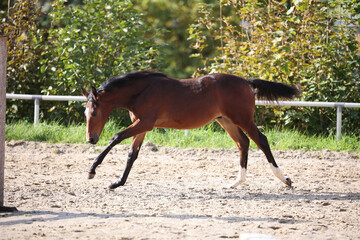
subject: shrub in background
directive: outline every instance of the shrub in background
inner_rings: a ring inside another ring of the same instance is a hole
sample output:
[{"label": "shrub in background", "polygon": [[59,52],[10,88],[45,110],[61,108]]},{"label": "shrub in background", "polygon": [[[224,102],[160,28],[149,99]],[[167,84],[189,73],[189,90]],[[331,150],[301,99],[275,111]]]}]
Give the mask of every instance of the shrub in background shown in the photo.
[{"label": "shrub in background", "polygon": [[[360,57],[357,53],[356,31],[359,26],[359,20],[355,17],[357,13],[352,0],[346,1],[335,0],[329,1],[319,1],[297,0],[290,1],[228,0],[221,0],[219,5],[204,4],[199,8],[198,19],[189,29],[190,37],[193,42],[193,48],[199,51],[192,56],[202,58],[204,66],[197,70],[199,74],[214,72],[225,72],[248,77],[253,77],[293,84],[299,84],[302,89],[301,100],[310,101],[347,102],[360,102]],[[297,127],[313,133],[329,133],[335,129],[336,120],[336,108],[268,108],[260,107],[262,111],[257,111],[256,119],[258,124],[262,125],[271,123],[275,125],[281,124],[290,127]],[[343,114],[344,122],[343,126],[345,131],[360,133],[358,122],[360,115],[360,109],[344,109]],[[215,53],[208,50],[209,48],[216,49]]]},{"label": "shrub in background", "polygon": [[[41,66],[40,61],[42,57],[41,55],[44,50],[43,39],[44,32],[40,25],[39,19],[41,16],[41,12],[37,7],[37,1],[15,1],[13,7],[8,10],[9,15],[7,19],[2,19],[2,23],[0,26],[0,33],[8,37],[8,50],[7,73],[7,93],[39,94],[42,86],[42,78],[40,70]],[[24,119],[29,120],[33,114],[33,102],[29,101],[7,100],[7,120],[20,119]]]},{"label": "shrub in background", "polygon": [[[159,50],[159,45],[156,41],[157,31],[142,20],[141,14],[134,10],[131,1],[124,1],[110,0],[106,1],[92,0],[84,0],[82,5],[66,6],[64,0],[54,0],[52,4],[52,9],[46,16],[50,22],[49,26],[41,28],[39,18],[43,14],[36,2],[28,1],[16,1],[14,5],[10,10],[11,13],[6,20],[2,32],[9,37],[9,54],[8,83],[7,92],[64,95],[80,95],[80,87],[98,86],[102,82],[108,78],[131,71],[144,69],[159,68],[161,64]],[[44,102],[41,109],[50,109],[42,111],[43,119],[56,119],[63,121],[83,121],[83,110],[82,103],[76,102],[62,103],[48,103]],[[8,120],[17,118],[27,111],[18,104],[14,103],[15,107],[8,109]],[[119,112],[121,119],[127,119],[127,113]]]}]

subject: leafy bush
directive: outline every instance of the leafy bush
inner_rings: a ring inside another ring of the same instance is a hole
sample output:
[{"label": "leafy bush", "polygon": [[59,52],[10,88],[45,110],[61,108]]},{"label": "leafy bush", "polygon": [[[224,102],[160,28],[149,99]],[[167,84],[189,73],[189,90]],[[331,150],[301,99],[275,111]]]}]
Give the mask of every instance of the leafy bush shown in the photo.
[{"label": "leafy bush", "polygon": [[165,43],[162,47],[162,54],[164,54],[166,59],[166,66],[164,66],[163,71],[171,77],[180,78],[186,78],[190,77],[199,65],[201,60],[194,58],[188,58],[195,51],[189,47],[189,42],[186,40],[187,36],[187,29],[191,23],[192,24],[195,19],[197,10],[196,9],[199,0],[178,0],[174,1],[164,0],[133,0],[134,7],[143,13],[144,17],[150,25],[163,30],[164,33],[159,40]]},{"label": "leafy bush", "polygon": [[[83,5],[71,6],[65,6],[65,0],[56,0],[52,2],[52,10],[46,15],[50,22],[50,26],[46,28],[39,28],[39,17],[45,14],[38,9],[36,2],[18,0],[13,7],[2,31],[9,36],[9,58],[8,92],[22,93],[31,93],[61,95],[80,95],[80,87],[97,86],[107,78],[127,72],[137,70],[153,68],[160,68],[160,62],[159,46],[156,42],[157,30],[149,26],[143,21],[140,14],[134,10],[131,2],[112,0],[105,1],[95,0],[84,0]],[[65,121],[74,121],[83,120],[82,104],[78,102],[72,102],[65,104],[60,102],[56,104],[52,103],[42,103],[43,109],[49,108],[51,110],[42,112],[44,119],[65,119]],[[17,104],[17,111],[11,111],[15,115],[10,115],[11,107],[9,111],[10,119],[18,117],[23,110]],[[20,85],[33,90],[19,88]],[[120,112],[121,117],[126,113]]]},{"label": "leafy bush", "polygon": [[[43,33],[38,20],[41,15],[41,13],[37,7],[37,1],[16,1],[11,9],[9,9],[9,17],[0,26],[0,34],[5,34],[8,38],[7,85],[7,92],[16,93],[39,94],[42,84],[42,77],[40,71],[40,66],[41,54],[43,51],[42,39]],[[29,120],[33,114],[33,102],[27,101],[17,101],[7,100],[7,119],[11,120],[15,118]]]},{"label": "leafy bush", "polygon": [[[353,26],[358,26],[350,0],[347,5],[340,1],[335,0],[326,2],[301,0],[287,1],[260,1],[256,0],[238,1],[230,1],[222,0],[218,6],[202,4],[197,22],[189,28],[190,37],[193,41],[193,48],[199,51],[193,57],[200,57],[205,65],[197,73],[212,72],[227,72],[247,77],[256,77],[293,84],[301,84],[302,92],[301,99],[307,101],[360,102],[360,57],[357,53],[358,44],[355,39],[356,28]],[[291,127],[299,127],[315,133],[323,133],[335,130],[336,109],[332,108],[327,109],[319,108],[268,108],[260,107],[263,111],[257,111],[256,118],[259,124],[281,124]],[[345,109],[344,114],[344,129],[348,131],[359,131],[357,120],[360,116],[360,111],[355,109]],[[216,53],[212,55],[207,54],[209,48],[216,48]]]}]

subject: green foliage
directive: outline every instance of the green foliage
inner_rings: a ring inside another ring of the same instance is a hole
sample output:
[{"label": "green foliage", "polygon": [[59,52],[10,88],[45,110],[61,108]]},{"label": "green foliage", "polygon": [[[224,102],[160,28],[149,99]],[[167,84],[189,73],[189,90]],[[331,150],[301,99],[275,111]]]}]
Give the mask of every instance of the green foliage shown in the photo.
[{"label": "green foliage", "polygon": [[[139,13],[133,7],[131,1],[124,1],[110,0],[106,1],[94,0],[84,0],[82,5],[65,5],[66,0],[57,0],[52,2],[52,9],[47,16],[51,26],[42,29],[39,24],[39,17],[43,14],[36,3],[32,1],[18,0],[10,10],[10,14],[1,31],[9,37],[9,49],[8,85],[7,92],[64,95],[80,95],[80,87],[97,86],[106,79],[126,72],[144,69],[161,68],[159,46],[156,42],[158,34],[156,29],[146,24]],[[41,112],[44,119],[66,119],[63,121],[74,121],[83,120],[83,108],[80,102],[60,103],[43,103],[42,108],[50,110]],[[19,113],[24,112],[31,116],[25,109],[16,105],[8,110],[8,119],[19,118]],[[128,113],[120,112],[121,116]]]},{"label": "green foliage", "polygon": [[[64,7],[64,1],[58,0],[53,3],[53,10],[50,14],[51,20],[51,28],[49,34],[49,44],[41,70],[46,77],[47,83],[42,92],[46,94],[63,95],[80,95],[79,86],[97,86],[108,78],[130,71],[155,68],[159,67],[158,47],[154,40],[157,36],[154,29],[144,23],[140,15],[134,9],[130,1],[119,1],[113,0],[105,1],[91,0],[83,1],[85,5]],[[60,116],[75,114],[75,120],[83,116],[77,110],[81,108],[81,103],[72,103],[68,107],[54,108],[50,109]]]},{"label": "green foliage", "polygon": [[[177,1],[157,0],[141,0],[123,1],[110,0],[106,1],[94,0],[53,1],[45,0],[34,1],[22,0],[12,0],[8,15],[0,26],[0,33],[9,36],[8,81],[7,92],[38,94],[80,95],[79,87],[99,84],[108,77],[130,71],[151,68],[161,69],[170,75],[178,78],[189,77],[202,60],[204,67],[196,71],[197,75],[212,72],[228,72],[246,77],[260,77],[265,79],[300,85],[303,91],[301,99],[308,101],[360,102],[360,57],[356,53],[358,46],[354,38],[355,26],[360,24],[359,11],[360,3],[356,0],[309,1],[305,0],[270,1],[254,0],[181,0]],[[336,110],[332,108],[300,108],[257,107],[256,120],[259,125],[278,125],[303,129],[317,134],[332,133],[335,129]],[[56,119],[67,122],[84,120],[82,103],[77,102],[41,102],[41,118],[47,120]],[[32,121],[33,113],[33,101],[7,100],[7,121],[19,119]],[[343,109],[343,131],[359,133],[360,109]],[[127,125],[128,117],[126,111],[119,110],[114,114],[122,125]],[[189,38],[192,43],[192,48],[188,48],[187,35],[184,30],[190,23],[194,23],[188,29]],[[161,65],[160,50],[167,59]],[[0,16],[6,16],[7,11],[0,11]],[[53,3],[44,7],[43,2]],[[216,125],[211,125],[215,130],[220,128]],[[2,1],[3,6],[7,6],[7,1]],[[194,58],[188,59],[189,53]],[[75,2],[83,4],[72,5]]]},{"label": "green foliage", "polygon": [[165,55],[166,61],[166,65],[163,70],[166,73],[170,76],[177,78],[189,78],[197,68],[200,63],[199,59],[189,58],[189,56],[195,51],[189,47],[189,43],[187,40],[187,29],[189,25],[195,21],[197,5],[202,0],[179,0],[175,1],[163,0],[134,0],[134,5],[136,9],[144,14],[144,18],[148,24],[164,31],[164,32],[159,41],[163,42],[162,51]]},{"label": "green foliage", "polygon": [[[41,53],[43,52],[42,41],[43,32],[40,28],[38,19],[40,16],[40,12],[37,8],[37,0],[33,1],[16,1],[11,9],[9,9],[9,17],[0,27],[0,33],[6,35],[8,38],[8,49],[7,88],[7,92],[16,93],[39,94],[42,83],[40,73],[40,66]],[[28,101],[27,102],[9,101],[7,103],[7,119],[13,119],[13,118],[26,119],[32,115],[32,107],[33,103]]]},{"label": "green foliage", "polygon": [[[43,90],[45,93],[62,94],[66,93],[69,94],[79,93],[78,86],[84,83],[91,85],[96,85],[102,82],[108,78],[117,74],[131,71],[135,69],[146,69],[156,67],[158,63],[156,56],[157,55],[156,46],[153,41],[156,36],[153,29],[144,24],[138,13],[133,10],[131,2],[111,0],[106,1],[88,0],[81,6],[73,6],[65,7],[63,1],[55,1],[53,4],[53,10],[50,14],[52,26],[49,35],[50,45],[48,50],[50,55],[55,57],[44,60],[42,68],[42,72],[47,72],[56,79],[48,88]],[[54,85],[62,87],[54,88]]]},{"label": "green foliage", "polygon": [[[309,101],[360,102],[360,57],[357,53],[358,44],[355,39],[356,27],[356,20],[352,6],[337,0],[329,1],[309,1],[305,0],[283,1],[266,1],[250,0],[244,1],[228,0],[221,0],[219,6],[204,4],[200,6],[198,20],[189,29],[190,37],[193,41],[192,47],[199,52],[193,56],[202,58],[204,67],[198,70],[198,74],[213,72],[227,72],[246,77],[257,77],[292,84],[299,84],[302,89],[302,100]],[[274,119],[278,119],[272,124],[281,124],[291,127],[295,126],[312,132],[321,133],[332,131],[335,127],[335,109],[308,108],[262,108],[262,111],[257,111],[258,124],[267,124]],[[360,111],[355,109],[345,109],[344,114],[344,130],[360,133],[357,121],[360,116]],[[215,53],[211,52],[208,48],[216,49]]]}]

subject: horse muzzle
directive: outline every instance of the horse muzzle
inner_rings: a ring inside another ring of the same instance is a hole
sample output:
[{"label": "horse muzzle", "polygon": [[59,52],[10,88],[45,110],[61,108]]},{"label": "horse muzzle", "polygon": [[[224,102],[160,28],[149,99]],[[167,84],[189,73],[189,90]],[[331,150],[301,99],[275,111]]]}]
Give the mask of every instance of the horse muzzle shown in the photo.
[{"label": "horse muzzle", "polygon": [[95,145],[99,140],[99,136],[98,135],[95,135],[91,136],[87,138],[87,142]]}]

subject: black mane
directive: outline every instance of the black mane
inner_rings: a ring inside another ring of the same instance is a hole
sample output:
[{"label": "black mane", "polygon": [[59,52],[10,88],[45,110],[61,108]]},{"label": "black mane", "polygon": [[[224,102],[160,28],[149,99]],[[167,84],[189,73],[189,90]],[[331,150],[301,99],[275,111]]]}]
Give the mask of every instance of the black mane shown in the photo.
[{"label": "black mane", "polygon": [[167,77],[167,75],[162,73],[148,70],[143,70],[145,71],[132,72],[128,73],[118,76],[113,77],[105,81],[101,84],[97,90],[98,92],[103,91],[111,91],[111,89],[124,86],[134,80],[147,77]]}]

